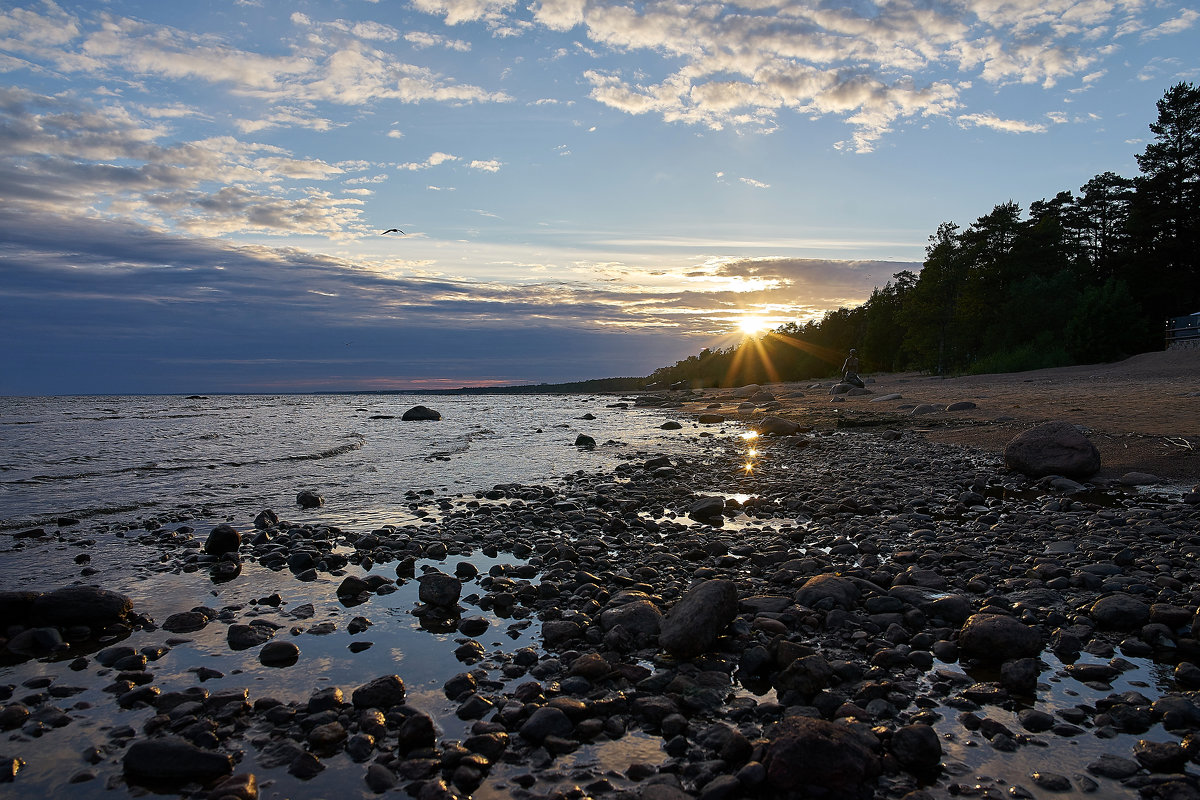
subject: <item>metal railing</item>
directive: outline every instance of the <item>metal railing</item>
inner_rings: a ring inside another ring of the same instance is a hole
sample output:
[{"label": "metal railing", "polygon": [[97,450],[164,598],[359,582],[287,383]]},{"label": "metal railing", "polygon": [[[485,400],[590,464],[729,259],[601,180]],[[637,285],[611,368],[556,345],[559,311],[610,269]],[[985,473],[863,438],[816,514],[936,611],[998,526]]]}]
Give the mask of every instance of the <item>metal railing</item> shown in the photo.
[{"label": "metal railing", "polygon": [[1165,325],[1165,350],[1200,348],[1200,312],[1192,315],[1171,318],[1167,319]]}]

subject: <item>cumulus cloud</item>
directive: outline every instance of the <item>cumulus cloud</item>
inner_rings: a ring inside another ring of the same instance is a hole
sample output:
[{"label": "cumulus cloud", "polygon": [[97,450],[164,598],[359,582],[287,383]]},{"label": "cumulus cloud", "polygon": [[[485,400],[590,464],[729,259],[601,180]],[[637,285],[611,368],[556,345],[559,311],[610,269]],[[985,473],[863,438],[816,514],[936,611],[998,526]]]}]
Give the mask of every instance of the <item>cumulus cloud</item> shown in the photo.
[{"label": "cumulus cloud", "polygon": [[[214,37],[107,14],[88,20],[70,15],[50,3],[44,13],[20,9],[0,13],[0,47],[24,57],[27,63],[51,62],[58,70],[87,73],[96,76],[125,73],[152,78],[194,81],[228,86],[235,93],[281,104],[319,101],[347,105],[361,105],[385,99],[407,102],[506,102],[508,95],[457,82],[432,70],[400,60],[394,54],[375,45],[395,42],[401,35],[394,27],[368,21],[317,21],[298,11],[291,16],[292,24],[309,34],[288,54],[265,54],[244,50]],[[446,40],[446,46],[457,49],[458,45]]]},{"label": "cumulus cloud", "polygon": [[98,106],[66,96],[49,97],[18,89],[0,87],[0,179],[8,201],[48,212],[52,209],[84,216],[120,217],[207,234],[242,232],[281,233],[316,233],[339,237],[359,227],[360,200],[335,196],[317,188],[297,186],[297,182],[332,181],[365,166],[351,162],[341,166],[317,159],[297,157],[280,147],[222,136],[185,141],[169,141],[169,130],[158,122],[139,120],[118,106]]}]

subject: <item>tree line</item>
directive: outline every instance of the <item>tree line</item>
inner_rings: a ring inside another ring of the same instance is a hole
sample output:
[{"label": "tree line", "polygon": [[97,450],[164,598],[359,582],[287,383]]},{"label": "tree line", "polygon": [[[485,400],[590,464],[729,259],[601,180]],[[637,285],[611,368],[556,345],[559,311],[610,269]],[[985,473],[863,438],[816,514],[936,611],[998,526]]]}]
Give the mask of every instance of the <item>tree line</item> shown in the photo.
[{"label": "tree line", "polygon": [[1031,203],[1027,211],[1014,201],[1003,202],[965,228],[945,221],[929,239],[921,272],[900,271],[861,306],[831,310],[819,320],[787,324],[766,335],[726,348],[708,349],[655,372],[648,380],[656,383],[729,386],[834,375],[850,348],[857,348],[864,371],[920,370],[935,374],[991,373],[1108,361],[1162,347],[1166,318],[1200,312],[1200,87],[1179,82],[1159,99],[1150,143],[1136,157],[1140,175],[1131,179],[1109,172],[1095,176],[1076,192],[1066,191]]}]

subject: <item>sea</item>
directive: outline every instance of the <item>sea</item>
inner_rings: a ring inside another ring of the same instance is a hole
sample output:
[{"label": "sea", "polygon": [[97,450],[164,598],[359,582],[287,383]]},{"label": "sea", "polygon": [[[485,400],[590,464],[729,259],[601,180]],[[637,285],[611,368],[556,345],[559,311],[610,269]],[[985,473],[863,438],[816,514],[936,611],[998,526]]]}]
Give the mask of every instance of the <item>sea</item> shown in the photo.
[{"label": "sea", "polygon": [[[315,491],[327,502],[313,517],[329,525],[366,527],[413,520],[406,492],[431,490],[439,496],[473,492],[506,483],[545,483],[568,473],[605,471],[639,452],[681,448],[680,431],[662,431],[663,413],[632,408],[632,401],[614,396],[564,395],[399,395],[323,394],[275,395],[0,397],[0,532],[65,517],[83,520],[151,516],[180,508],[205,507],[218,516],[249,519],[267,507],[291,520],[307,521],[294,504],[300,490]],[[404,411],[421,404],[441,413],[441,421],[402,421]],[[574,446],[578,435],[592,436],[598,446],[590,450]]]},{"label": "sea", "polygon": [[[422,517],[413,496],[465,502],[500,484],[549,485],[573,473],[606,473],[626,460],[695,451],[696,432],[689,420],[680,431],[660,428],[673,411],[633,408],[633,399],[607,395],[318,395],[0,397],[0,590],[48,591],[75,583],[91,583],[130,596],[137,612],[160,624],[172,614],[200,607],[221,611],[221,619],[182,639],[154,626],[115,640],[73,642],[62,654],[13,654],[0,647],[0,707],[19,700],[35,710],[35,719],[4,735],[0,756],[18,759],[17,776],[0,793],[17,800],[64,796],[85,800],[143,795],[145,788],[127,783],[121,765],[128,744],[156,712],[149,706],[118,707],[110,693],[113,674],[94,659],[101,649],[119,644],[159,655],[147,668],[161,691],[247,692],[251,703],[265,697],[303,704],[312,693],[336,686],[346,693],[380,675],[399,674],[406,683],[410,705],[434,716],[442,741],[465,738],[470,726],[441,688],[449,678],[468,669],[454,654],[463,637],[452,630],[426,630],[413,611],[420,605],[417,582],[398,577],[393,564],[354,565],[308,582],[248,560],[232,580],[176,564],[140,538],[189,529],[201,543],[214,525],[227,521],[250,533],[255,515],[268,508],[290,522],[365,533],[383,525],[437,528],[437,521]],[[262,760],[262,751],[244,742],[237,748],[238,770],[257,773],[263,800],[377,796],[363,784],[364,766],[343,755],[324,760],[321,775],[304,781]],[[540,621],[481,609],[464,596],[462,614],[486,618],[489,630],[477,640],[487,648],[492,675],[521,648],[540,649]],[[298,663],[282,669],[258,663],[257,650],[233,651],[226,640],[227,625],[261,617],[282,628],[277,636],[296,642],[301,652]],[[562,762],[595,775],[607,764],[662,760],[661,740],[635,731],[621,739],[585,747]],[[464,581],[463,595],[482,594],[479,579],[526,563],[511,554],[473,551],[443,559],[420,559],[416,569],[452,572],[464,560],[477,568],[478,579]],[[356,607],[335,593],[344,576],[370,573],[390,578],[393,588]],[[506,772],[498,767],[473,796],[490,800],[512,796]],[[420,404],[441,413],[440,421],[403,421],[403,412]],[[326,501],[321,508],[301,509],[295,502],[301,489],[316,492]],[[575,446],[580,433],[596,440],[593,450]],[[349,625],[353,618],[367,621],[365,631]],[[279,598],[274,606],[259,603],[268,594]]]}]

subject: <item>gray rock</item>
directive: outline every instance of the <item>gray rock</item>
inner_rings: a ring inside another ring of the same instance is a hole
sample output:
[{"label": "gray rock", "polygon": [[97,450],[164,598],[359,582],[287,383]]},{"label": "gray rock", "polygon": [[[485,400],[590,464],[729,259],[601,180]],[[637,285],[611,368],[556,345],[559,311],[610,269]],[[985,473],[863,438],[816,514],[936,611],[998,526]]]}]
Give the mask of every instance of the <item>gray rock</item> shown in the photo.
[{"label": "gray rock", "polygon": [[659,635],[659,645],[674,657],[685,659],[692,658],[709,650],[736,616],[738,604],[736,584],[727,580],[710,580],[701,583],[690,589],[664,616]]},{"label": "gray rock", "polygon": [[1033,477],[1056,475],[1085,479],[1093,475],[1100,469],[1101,463],[1099,451],[1074,425],[1064,421],[1054,421],[1039,425],[1020,434],[1008,443],[1004,452],[1005,463],[1009,468]]},{"label": "gray rock", "polygon": [[971,401],[958,401],[947,405],[944,410],[948,412],[953,412],[967,410],[972,410],[977,408],[977,404]]},{"label": "gray rock", "polygon": [[596,446],[596,442],[593,437],[583,434],[579,434],[574,443],[575,447],[586,449],[594,449]]},{"label": "gray rock", "polygon": [[945,407],[944,405],[936,404],[930,404],[926,403],[917,405],[911,410],[910,414],[915,416],[932,414],[944,411]]},{"label": "gray rock", "polygon": [[719,424],[725,422],[725,418],[723,415],[714,413],[703,413],[698,416],[698,422],[701,424]]}]

